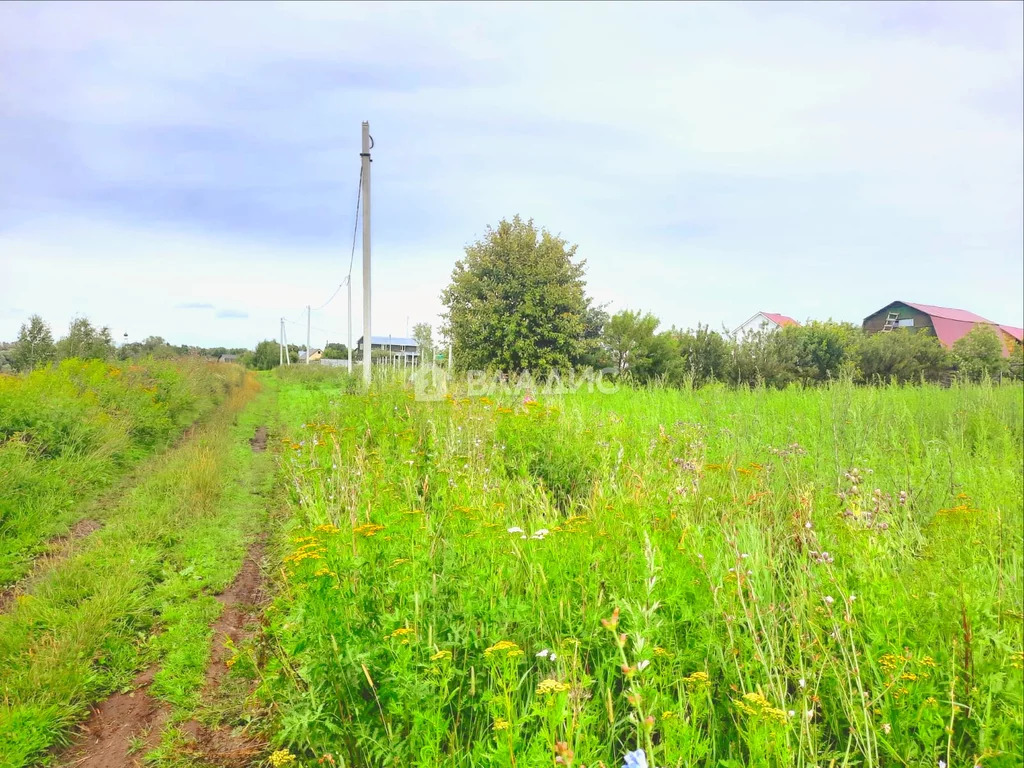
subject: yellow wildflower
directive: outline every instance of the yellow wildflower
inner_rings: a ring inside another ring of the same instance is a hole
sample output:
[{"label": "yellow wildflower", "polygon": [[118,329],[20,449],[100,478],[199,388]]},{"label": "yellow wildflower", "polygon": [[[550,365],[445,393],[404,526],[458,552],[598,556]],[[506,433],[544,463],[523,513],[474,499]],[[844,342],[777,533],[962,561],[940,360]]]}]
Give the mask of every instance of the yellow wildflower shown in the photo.
[{"label": "yellow wildflower", "polygon": [[696,671],[688,676],[683,678],[683,683],[692,688],[698,688],[709,684],[709,677],[707,673],[703,671]]},{"label": "yellow wildflower", "polygon": [[373,523],[367,523],[353,528],[353,533],[367,537],[372,537],[384,529],[384,526]]},{"label": "yellow wildflower", "polygon": [[544,679],[537,687],[535,692],[539,695],[551,695],[559,693],[567,692],[570,688],[569,684],[553,679]]},{"label": "yellow wildflower", "polygon": [[503,718],[495,718],[493,724],[493,729],[496,731],[502,731],[507,730],[510,726],[509,721]]},{"label": "yellow wildflower", "polygon": [[780,709],[774,707],[762,694],[755,692],[751,692],[743,695],[742,699],[736,700],[734,702],[739,710],[745,714],[752,717],[759,717],[780,723],[784,723],[786,719],[786,714]]},{"label": "yellow wildflower", "polygon": [[415,636],[415,631],[413,628],[405,627],[399,627],[393,631],[393,632],[386,636],[389,639],[399,639],[402,645],[408,645],[410,642],[410,636]]},{"label": "yellow wildflower", "polygon": [[500,641],[485,650],[485,656],[489,658],[496,654],[504,654],[509,658],[514,658],[523,655],[523,652],[517,644],[511,641]]},{"label": "yellow wildflower", "polygon": [[281,749],[272,753],[269,759],[271,764],[275,768],[279,768],[296,763],[296,757],[287,749]]},{"label": "yellow wildflower", "polygon": [[431,656],[429,660],[433,661],[450,660],[452,657],[452,652],[449,650],[441,650]]},{"label": "yellow wildflower", "polygon": [[324,525],[317,526],[314,530],[317,532],[327,533],[331,534],[338,533],[339,531],[338,527],[332,524],[322,524]]}]

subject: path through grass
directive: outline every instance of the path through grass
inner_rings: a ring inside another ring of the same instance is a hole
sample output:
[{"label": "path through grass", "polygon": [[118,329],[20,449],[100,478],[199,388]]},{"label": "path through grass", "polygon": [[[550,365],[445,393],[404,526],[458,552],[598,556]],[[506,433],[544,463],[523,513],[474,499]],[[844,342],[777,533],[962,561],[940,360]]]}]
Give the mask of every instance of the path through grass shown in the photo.
[{"label": "path through grass", "polygon": [[170,704],[175,713],[195,706],[209,652],[210,624],[220,608],[214,596],[232,582],[252,538],[258,534],[265,519],[264,493],[271,458],[251,452],[248,439],[273,410],[272,388],[259,395],[252,376],[188,441],[167,453],[163,464],[134,488],[106,515],[106,524],[78,553],[41,577],[0,621],[0,766],[23,766],[45,759],[49,751],[72,741],[74,725],[87,717],[89,705],[113,692],[130,686],[138,670],[157,664],[150,694]]}]

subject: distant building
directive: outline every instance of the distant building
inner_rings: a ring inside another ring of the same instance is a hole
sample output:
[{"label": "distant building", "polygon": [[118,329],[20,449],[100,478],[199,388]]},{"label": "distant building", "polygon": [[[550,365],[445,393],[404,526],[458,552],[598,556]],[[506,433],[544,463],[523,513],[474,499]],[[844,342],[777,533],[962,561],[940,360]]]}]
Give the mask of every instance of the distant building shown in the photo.
[{"label": "distant building", "polygon": [[224,354],[218,357],[218,362],[225,363],[234,363],[238,361],[239,355],[233,354]]},{"label": "distant building", "polygon": [[[309,361],[312,363],[319,361],[322,356],[322,350],[313,348],[310,355]],[[298,350],[298,359],[300,363],[305,363],[306,357],[306,350]]]},{"label": "distant building", "polygon": [[767,331],[774,331],[787,326],[798,326],[801,324],[790,317],[778,313],[762,312],[758,312],[753,316],[734,330],[733,334],[738,338],[742,339],[746,334],[762,330]]},{"label": "distant building", "polygon": [[[415,339],[403,337],[381,336],[371,336],[371,352],[373,361],[401,367],[419,365],[419,344]],[[362,354],[365,340],[361,337],[357,340],[356,349]]]},{"label": "distant building", "polygon": [[1024,337],[1024,330],[1012,326],[1000,325],[970,311],[901,301],[894,301],[865,318],[862,326],[865,333],[887,332],[899,328],[905,328],[918,332],[922,330],[934,334],[945,347],[950,348],[958,340],[980,325],[991,327],[999,335],[1004,347],[1004,353],[1008,354],[1015,343],[1020,343]]}]

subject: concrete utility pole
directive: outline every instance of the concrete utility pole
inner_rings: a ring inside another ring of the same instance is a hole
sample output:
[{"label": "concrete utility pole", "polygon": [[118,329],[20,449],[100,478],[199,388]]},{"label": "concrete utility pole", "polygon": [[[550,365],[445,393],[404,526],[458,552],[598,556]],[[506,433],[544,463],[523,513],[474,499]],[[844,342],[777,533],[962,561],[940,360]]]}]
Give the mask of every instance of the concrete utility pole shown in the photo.
[{"label": "concrete utility pole", "polygon": [[362,125],[361,162],[363,213],[363,346],[363,373],[364,385],[369,388],[371,381],[372,347],[371,312],[371,184],[370,176],[371,170],[370,150],[372,146],[368,122],[364,121]]},{"label": "concrete utility pole", "polygon": [[310,305],[307,305],[307,329],[306,352],[306,364],[309,365],[310,363],[310,356],[311,352],[310,343],[310,331],[311,313],[311,309]]},{"label": "concrete utility pole", "polygon": [[279,365],[284,365],[284,319],[281,317],[279,325],[279,350],[280,356]]},{"label": "concrete utility pole", "polygon": [[351,280],[351,274],[346,278],[348,295],[348,330],[347,343],[348,365],[348,372],[353,374],[353,361],[352,338],[352,306],[351,295],[352,291]]}]

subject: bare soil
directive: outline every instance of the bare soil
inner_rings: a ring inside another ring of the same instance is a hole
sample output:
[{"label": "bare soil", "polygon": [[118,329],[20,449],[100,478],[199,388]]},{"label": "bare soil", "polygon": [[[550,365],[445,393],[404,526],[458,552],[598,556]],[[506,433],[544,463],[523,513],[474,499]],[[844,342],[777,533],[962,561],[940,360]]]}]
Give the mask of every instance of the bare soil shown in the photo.
[{"label": "bare soil", "polygon": [[256,431],[253,438],[249,440],[252,450],[255,452],[263,452],[266,448],[268,437],[268,430],[266,426],[259,426]]},{"label": "bare soil", "polygon": [[163,724],[167,716],[167,707],[150,696],[147,689],[155,674],[155,665],[139,675],[133,683],[133,691],[114,694],[94,707],[89,718],[82,727],[81,736],[76,745],[68,749],[57,762],[65,768],[140,768],[145,754],[159,744]]},{"label": "bare soil", "polygon": [[[202,697],[207,703],[216,697],[229,670],[227,662],[233,653],[226,647],[228,640],[237,648],[254,634],[251,624],[255,621],[265,597],[263,587],[264,581],[261,565],[265,543],[259,539],[250,547],[241,570],[230,587],[217,597],[224,607],[219,617],[213,624],[214,636]],[[187,739],[182,751],[201,759],[202,763],[225,768],[240,768],[247,765],[263,751],[263,741],[224,725],[212,728],[192,719],[182,727]],[[266,429],[257,430],[257,439],[262,433],[265,446]],[[252,450],[258,450],[254,442]]]}]

